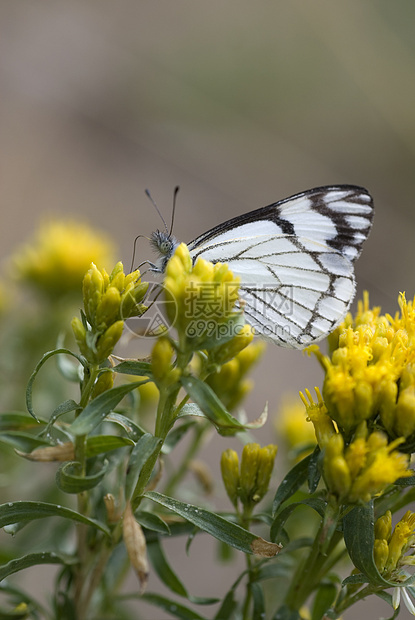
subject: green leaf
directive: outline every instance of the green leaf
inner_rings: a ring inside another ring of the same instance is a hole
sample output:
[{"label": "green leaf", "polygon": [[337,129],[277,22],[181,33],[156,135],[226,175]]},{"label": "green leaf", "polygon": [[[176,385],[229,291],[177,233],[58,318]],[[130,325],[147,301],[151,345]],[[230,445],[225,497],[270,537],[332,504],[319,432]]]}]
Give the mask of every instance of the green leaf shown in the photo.
[{"label": "green leaf", "polygon": [[[172,511],[219,540],[245,553],[261,555],[268,557],[275,556],[279,549],[278,546],[268,542],[237,525],[214,513],[202,508],[181,502],[175,499],[166,496],[160,493],[149,491],[144,496],[158,503]],[[260,549],[263,544],[264,546],[263,550]]]},{"label": "green leaf", "polygon": [[162,442],[160,438],[154,436],[149,433],[147,433],[139,439],[131,453],[127,468],[127,473],[125,485],[125,500],[127,501],[132,498],[138,482],[142,469],[147,462],[159,448]]},{"label": "green leaf", "polygon": [[132,375],[137,376],[145,376],[151,379],[153,376],[151,363],[135,360],[126,360],[117,365],[118,366],[113,367],[113,371],[117,373]]},{"label": "green leaf", "polygon": [[37,448],[52,445],[49,441],[38,436],[31,435],[30,433],[26,433],[22,431],[12,431],[0,434],[0,441],[14,448],[26,453],[30,453]]},{"label": "green leaf", "polygon": [[135,443],[129,438],[116,435],[94,435],[87,438],[86,453],[87,458],[91,457],[127,446],[131,446]]},{"label": "green leaf", "polygon": [[200,598],[189,595],[185,587],[182,583],[169,564],[165,555],[159,539],[153,539],[147,546],[148,554],[154,569],[161,581],[173,592],[188,599],[191,602],[197,604],[212,604],[218,602],[219,599],[215,598]]},{"label": "green leaf", "polygon": [[312,497],[308,497],[301,501],[289,504],[283,509],[276,514],[270,530],[270,536],[272,541],[279,542],[279,538],[282,534],[282,531],[286,522],[293,511],[300,506],[308,506],[317,512],[319,516],[324,517],[326,507],[327,503],[323,499]]},{"label": "green leaf", "polygon": [[58,418],[70,412],[75,411],[80,408],[78,403],[77,403],[71,399],[67,399],[56,407],[51,416],[46,427],[43,432],[46,433],[50,432],[50,428],[51,428]]},{"label": "green leaf", "polygon": [[275,515],[282,503],[289,499],[307,480],[309,466],[311,459],[311,455],[309,455],[294,466],[283,479],[278,488],[275,495],[272,508],[272,514]]},{"label": "green leaf", "polygon": [[316,595],[313,604],[312,612],[312,616],[311,620],[321,620],[326,617],[326,613],[330,608],[334,601],[337,595],[337,590],[336,586],[332,583],[323,583],[318,586]]},{"label": "green leaf", "polygon": [[191,420],[182,423],[174,427],[174,429],[168,433],[168,434],[162,448],[162,454],[169,454],[172,450],[191,427],[195,425],[195,420]]},{"label": "green leaf", "polygon": [[138,439],[144,435],[146,431],[143,429],[129,418],[123,415],[118,413],[112,412],[106,418],[106,422],[110,422],[116,424],[122,428],[123,428],[129,438],[135,443]]},{"label": "green leaf", "polygon": [[237,602],[235,599],[235,594],[233,586],[228,592],[223,601],[221,606],[215,616],[213,620],[222,620],[226,618],[232,618],[233,614],[237,607]]},{"label": "green leaf", "polygon": [[82,464],[76,461],[73,461],[62,464],[56,472],[56,483],[59,489],[66,493],[75,494],[91,489],[98,485],[104,477],[107,472],[108,465],[108,461],[105,461],[101,470],[94,474],[82,476]]},{"label": "green leaf", "polygon": [[144,527],[149,530],[163,534],[170,535],[170,529],[167,523],[157,515],[151,512],[142,510],[138,510],[134,512],[135,519]]},{"label": "green leaf", "polygon": [[262,587],[259,583],[254,582],[250,584],[252,592],[253,600],[253,614],[252,616],[253,620],[263,620],[265,617],[265,602],[264,595]]},{"label": "green leaf", "polygon": [[122,399],[127,394],[144,383],[142,382],[134,382],[112,388],[101,394],[89,403],[70,427],[70,431],[75,435],[85,435],[92,431],[99,423],[101,423],[110,412]]},{"label": "green leaf", "polygon": [[231,415],[211,388],[205,383],[196,377],[190,376],[182,376],[180,380],[183,387],[192,400],[200,407],[206,418],[210,420],[221,435],[228,436],[247,429],[251,429],[260,428],[265,423],[267,416],[266,409],[257,421],[255,421],[244,425]]},{"label": "green leaf", "polygon": [[30,414],[37,420],[37,417],[34,412],[32,402],[32,398],[33,384],[36,377],[41,367],[45,364],[47,360],[53,356],[63,354],[69,355],[75,358],[86,368],[88,367],[87,362],[84,357],[73,352],[68,349],[64,348],[59,348],[45,353],[41,359],[36,366],[29,380],[26,390],[26,402],[27,408]]},{"label": "green leaf", "polygon": [[146,593],[140,596],[140,600],[143,600],[159,607],[163,609],[173,616],[182,620],[208,620],[191,609],[181,604],[174,600],[168,599],[168,598],[155,593]]},{"label": "green leaf", "polygon": [[51,552],[39,552],[37,553],[32,553],[13,560],[4,565],[0,566],[0,581],[12,574],[35,565],[44,564],[62,564],[66,565],[69,563],[75,563],[77,559]]},{"label": "green leaf", "polygon": [[[388,581],[381,576],[375,563],[373,552],[375,536],[374,535],[374,515],[373,500],[363,505],[354,507],[343,519],[344,540],[349,554],[353,563],[367,578],[370,584],[383,587],[393,587],[397,585],[395,582]],[[403,587],[412,583],[414,578],[410,577],[406,580],[398,584]]]},{"label": "green leaf", "polygon": [[0,505],[0,528],[6,525],[43,518],[57,516],[86,524],[99,529],[109,536],[110,533],[107,527],[94,519],[88,518],[77,512],[67,508],[57,505],[43,502],[29,501],[18,501],[16,502],[11,502]]},{"label": "green leaf", "polygon": [[35,421],[32,416],[25,412],[12,411],[10,412],[6,412],[0,413],[0,431],[16,430],[20,430],[29,428],[38,427],[40,423],[46,423],[42,420]]},{"label": "green leaf", "polygon": [[285,605],[282,605],[276,612],[273,617],[272,620],[301,620],[301,617],[298,611],[293,610],[289,608]]}]

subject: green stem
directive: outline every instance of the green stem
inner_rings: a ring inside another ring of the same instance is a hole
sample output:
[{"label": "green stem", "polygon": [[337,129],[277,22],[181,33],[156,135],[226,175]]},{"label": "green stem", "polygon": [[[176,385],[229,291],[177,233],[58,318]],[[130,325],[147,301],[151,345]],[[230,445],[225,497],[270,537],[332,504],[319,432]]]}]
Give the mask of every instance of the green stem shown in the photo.
[{"label": "green stem", "polygon": [[203,422],[195,426],[194,433],[194,438],[190,443],[181,463],[177,469],[169,479],[165,487],[164,492],[166,495],[173,496],[176,488],[188,470],[189,464],[197,452],[199,448],[205,432],[208,428],[208,424]]},{"label": "green stem", "polygon": [[314,541],[309,554],[300,563],[291,583],[284,603],[292,610],[299,610],[305,603],[311,593],[321,580],[333,564],[331,554],[337,546],[342,537],[341,532],[336,531],[334,522],[330,528],[330,533],[327,537],[327,522],[335,518],[334,512],[329,519],[324,519],[319,531]]}]

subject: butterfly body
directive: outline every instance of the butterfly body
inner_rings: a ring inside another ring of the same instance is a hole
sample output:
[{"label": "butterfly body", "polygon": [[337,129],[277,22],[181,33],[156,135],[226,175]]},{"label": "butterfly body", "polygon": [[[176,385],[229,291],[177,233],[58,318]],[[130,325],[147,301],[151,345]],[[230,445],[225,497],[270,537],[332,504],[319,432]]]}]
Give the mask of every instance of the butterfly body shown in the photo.
[{"label": "butterfly body", "polygon": [[[200,257],[211,262],[226,262],[233,273],[241,278],[240,297],[246,320],[254,327],[256,332],[282,346],[300,349],[325,337],[342,321],[349,308],[355,292],[354,262],[359,256],[372,224],[373,214],[373,201],[366,189],[350,185],[340,185],[315,188],[231,219],[202,234],[187,245],[194,262]],[[156,270],[163,271],[179,242],[170,235],[158,231],[152,235],[152,243],[162,255]]]}]

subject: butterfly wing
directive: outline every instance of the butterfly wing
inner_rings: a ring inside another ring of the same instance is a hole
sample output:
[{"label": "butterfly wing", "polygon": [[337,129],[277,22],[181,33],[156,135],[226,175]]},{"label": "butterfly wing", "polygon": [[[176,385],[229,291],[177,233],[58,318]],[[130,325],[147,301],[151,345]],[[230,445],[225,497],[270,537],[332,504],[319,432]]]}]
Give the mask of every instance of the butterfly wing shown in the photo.
[{"label": "butterfly wing", "polygon": [[212,262],[226,262],[232,271],[241,278],[240,304],[244,310],[247,321],[254,327],[256,332],[285,347],[302,348],[325,337],[345,316],[355,294],[354,263],[371,228],[373,213],[372,198],[365,189],[354,186],[331,186],[313,189],[232,219],[205,233],[188,245],[194,262],[199,256]]}]

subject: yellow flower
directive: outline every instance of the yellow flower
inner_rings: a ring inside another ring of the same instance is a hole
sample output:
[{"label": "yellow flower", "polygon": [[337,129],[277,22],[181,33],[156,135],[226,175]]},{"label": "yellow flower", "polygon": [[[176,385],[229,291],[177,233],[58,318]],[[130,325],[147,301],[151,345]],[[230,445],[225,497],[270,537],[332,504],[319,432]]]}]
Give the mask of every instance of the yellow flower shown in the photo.
[{"label": "yellow flower", "polygon": [[229,319],[236,315],[234,306],[238,299],[239,279],[234,276],[226,264],[219,263],[213,264],[199,258],[194,266],[186,245],[182,243],[177,248],[173,256],[168,262],[165,273],[164,287],[167,301],[166,309],[170,322],[177,329],[183,349],[197,350],[206,339],[227,336],[230,329],[235,326],[229,324]]},{"label": "yellow flower", "polygon": [[414,301],[407,302],[403,293],[399,298],[400,312],[393,317],[380,314],[380,308],[369,309],[368,293],[358,305],[358,312],[354,318],[349,314],[344,321],[331,336],[331,357],[322,355],[316,346],[313,350],[326,371],[323,389],[324,401],[330,416],[346,435],[352,435],[357,426],[363,421],[367,421],[372,428],[382,426],[391,439],[402,437],[408,440],[415,439],[415,316]]},{"label": "yellow flower", "polygon": [[123,264],[118,262],[109,276],[105,269],[99,271],[93,263],[83,279],[84,318],[82,322],[75,316],[72,321],[72,327],[76,341],[82,354],[92,363],[101,363],[111,354],[122,333],[125,319],[142,314],[146,309],[142,302],[148,287],[148,283],[142,283],[140,279],[140,272],[136,270],[126,276],[123,271]]},{"label": "yellow flower", "polygon": [[42,224],[39,228],[33,241],[18,250],[12,260],[14,274],[20,279],[32,285],[41,292],[54,297],[64,295],[68,293],[77,293],[80,289],[83,277],[92,261],[101,264],[111,261],[114,251],[113,242],[103,233],[99,233],[85,224],[74,221],[66,221],[52,220]]},{"label": "yellow flower", "polygon": [[320,448],[324,448],[328,442],[336,433],[336,428],[332,420],[329,415],[318,388],[316,386],[315,390],[317,395],[317,403],[314,402],[309,390],[305,390],[306,396],[300,391],[300,397],[306,408],[308,419],[313,424],[316,438]]},{"label": "yellow flower", "polygon": [[409,468],[408,456],[395,451],[401,440],[396,440],[388,444],[386,435],[378,431],[367,434],[365,422],[362,424],[357,431],[355,438],[345,447],[343,436],[339,433],[330,438],[325,446],[323,461],[323,470],[326,483],[330,492],[334,494],[344,503],[356,503],[367,502],[374,497],[381,494],[389,485],[394,483],[398,478],[411,476],[412,472]]},{"label": "yellow flower", "polygon": [[375,523],[375,539],[374,556],[379,572],[384,575],[387,579],[399,581],[401,579],[400,570],[403,565],[415,565],[415,559],[413,555],[405,555],[408,551],[412,549],[415,541],[415,513],[408,510],[396,525],[392,533],[392,519],[390,511],[381,516]]}]

